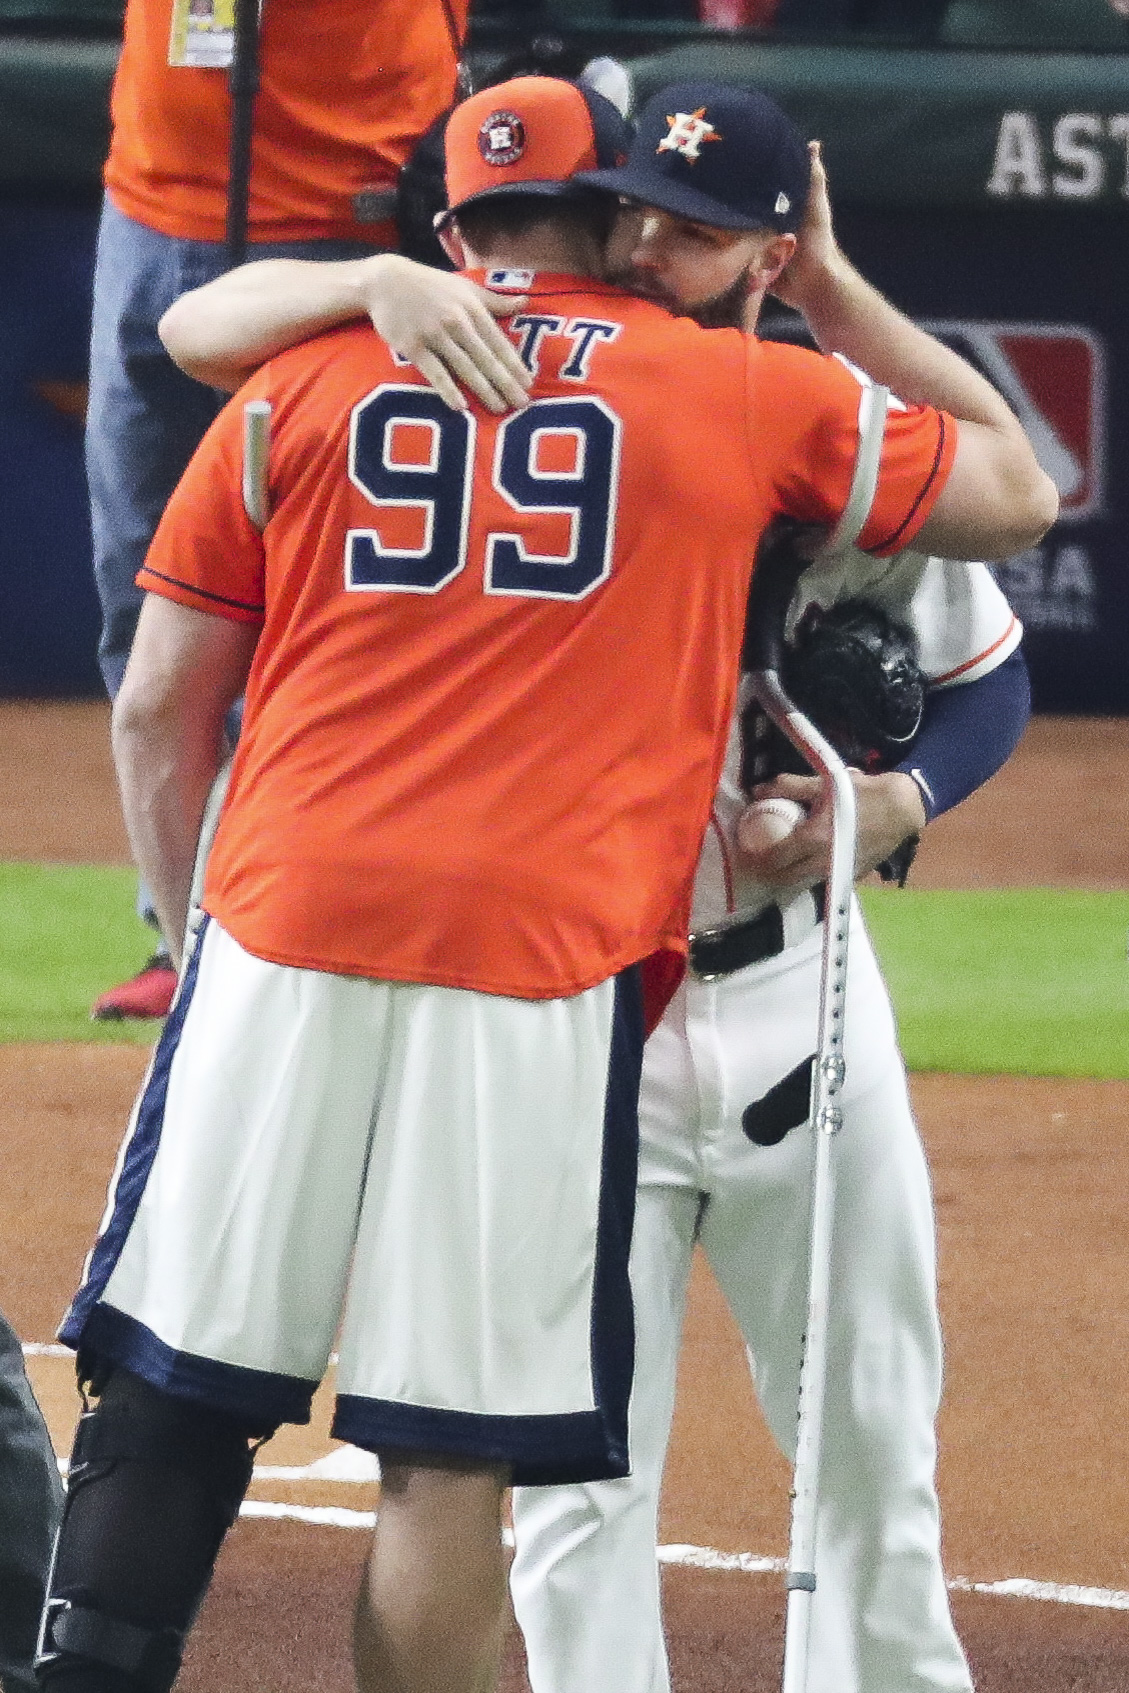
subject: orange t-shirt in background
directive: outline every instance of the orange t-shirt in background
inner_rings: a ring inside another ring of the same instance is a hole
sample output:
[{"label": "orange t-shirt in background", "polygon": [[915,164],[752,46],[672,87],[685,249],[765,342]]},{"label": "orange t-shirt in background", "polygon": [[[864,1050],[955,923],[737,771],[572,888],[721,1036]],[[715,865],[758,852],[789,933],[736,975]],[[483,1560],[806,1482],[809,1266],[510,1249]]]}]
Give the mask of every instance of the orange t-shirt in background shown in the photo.
[{"label": "orange t-shirt in background", "polygon": [[[858,440],[859,380],[837,360],[725,331],[707,331],[600,283],[544,275],[518,278],[531,303],[510,325],[536,373],[531,406],[504,418],[450,412],[367,328],[350,327],[278,356],[228,407],[210,431],[168,506],[138,584],[201,611],[262,624],[229,793],[209,862],[204,905],[248,951],[284,964],[536,998],[573,994],[660,950],[685,951],[690,886],[717,781],[733,702],[753,552],[766,524],[781,511],[829,527],[847,502]],[[905,545],[924,520],[951,466],[957,430],[936,410],[892,412],[865,545]],[[240,498],[242,402],[251,395],[272,401],[271,517],[261,538],[249,525]]]},{"label": "orange t-shirt in background", "polygon": [[[391,226],[356,221],[354,198],[362,190],[390,190],[414,142],[455,97],[457,55],[451,25],[464,36],[470,0],[437,0],[264,0],[260,46],[261,83],[254,110],[249,230],[252,242],[346,237],[378,244],[391,240]],[[231,103],[225,69],[168,64],[174,0],[128,0],[122,53],[112,93],[113,136],[104,179],[111,198],[124,214],[169,236],[212,241],[224,240]]]}]

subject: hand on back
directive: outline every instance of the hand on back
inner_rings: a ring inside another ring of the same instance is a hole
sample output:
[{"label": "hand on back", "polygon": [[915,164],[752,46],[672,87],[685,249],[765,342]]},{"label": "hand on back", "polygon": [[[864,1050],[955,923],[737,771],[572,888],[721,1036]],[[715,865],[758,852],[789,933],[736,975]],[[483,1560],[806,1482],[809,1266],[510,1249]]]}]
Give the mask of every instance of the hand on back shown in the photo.
[{"label": "hand on back", "polygon": [[492,292],[461,276],[400,259],[383,265],[364,292],[366,308],[376,330],[395,353],[409,360],[451,408],[466,410],[465,388],[491,412],[498,413],[524,406],[531,378],[515,347],[496,321],[525,308],[528,297]]}]

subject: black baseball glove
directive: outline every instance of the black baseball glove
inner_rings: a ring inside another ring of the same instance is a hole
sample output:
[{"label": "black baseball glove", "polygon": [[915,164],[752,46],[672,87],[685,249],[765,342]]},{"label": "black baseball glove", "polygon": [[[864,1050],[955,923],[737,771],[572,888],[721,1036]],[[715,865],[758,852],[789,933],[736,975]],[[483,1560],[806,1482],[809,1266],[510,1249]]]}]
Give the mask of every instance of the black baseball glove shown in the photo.
[{"label": "black baseball glove", "polygon": [[[792,701],[826,737],[847,764],[870,774],[893,768],[908,754],[923,719],[926,683],[916,658],[916,643],[912,631],[866,600],[846,599],[825,610],[814,603],[805,610],[785,651],[780,681]],[[743,720],[744,755],[742,777],[746,791],[783,773],[811,774],[806,761],[753,700]],[[911,836],[877,870],[884,879],[904,884],[919,837]]]}]

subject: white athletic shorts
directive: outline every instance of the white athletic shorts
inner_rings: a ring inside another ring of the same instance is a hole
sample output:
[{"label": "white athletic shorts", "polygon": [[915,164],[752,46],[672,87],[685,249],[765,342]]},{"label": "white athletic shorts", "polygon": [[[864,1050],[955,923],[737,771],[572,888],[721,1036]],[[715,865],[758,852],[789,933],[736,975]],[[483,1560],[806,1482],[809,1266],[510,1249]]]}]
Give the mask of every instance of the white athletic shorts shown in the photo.
[{"label": "white athletic shorts", "polygon": [[637,1161],[637,1094],[643,1035],[635,971],[570,998],[534,1002],[429,985],[389,983],[280,966],[247,954],[215,921],[205,921],[129,1124],[100,1232],[59,1337],[87,1356],[116,1362],[158,1387],[263,1425],[305,1420],[338,1335],[338,1394],[333,1434],[362,1447],[434,1450],[513,1464],[514,1478],[532,1484],[627,1474],[626,1420],[634,1354],[628,1264]]}]

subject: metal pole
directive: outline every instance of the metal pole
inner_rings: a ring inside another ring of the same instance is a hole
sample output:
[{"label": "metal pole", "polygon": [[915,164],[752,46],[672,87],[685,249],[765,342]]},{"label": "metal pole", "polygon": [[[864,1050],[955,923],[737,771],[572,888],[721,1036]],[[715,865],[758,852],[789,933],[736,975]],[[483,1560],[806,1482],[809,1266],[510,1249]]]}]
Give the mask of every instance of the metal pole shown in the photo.
[{"label": "metal pole", "polygon": [[824,780],[832,795],[832,843],[824,922],[817,1052],[813,1063],[809,1113],[812,1153],[807,1310],[800,1371],[796,1455],[793,1473],[790,1540],[786,1582],[788,1588],[782,1693],[807,1693],[811,1604],[817,1581],[815,1550],[827,1361],[827,1336],[834,1179],[830,1145],[841,1124],[840,1096],[845,1074],[844,1043],[848,940],[856,854],[856,803],[853,785],[843,761],[807,717],[794,706],[781,684],[784,632],[789,605],[806,560],[784,549],[766,552],[753,575],[745,654],[752,670],[752,689],[766,712]]}]

